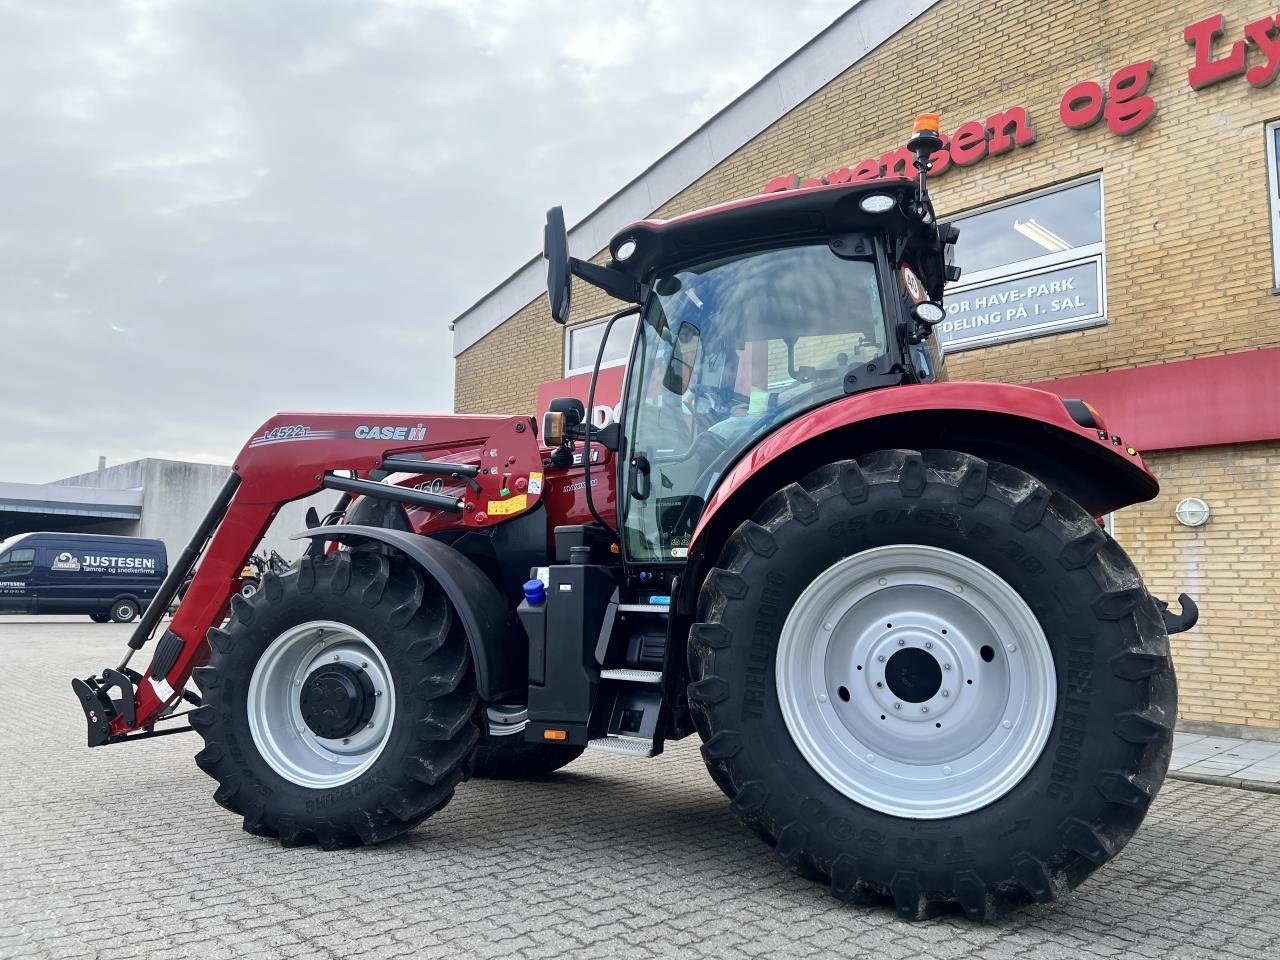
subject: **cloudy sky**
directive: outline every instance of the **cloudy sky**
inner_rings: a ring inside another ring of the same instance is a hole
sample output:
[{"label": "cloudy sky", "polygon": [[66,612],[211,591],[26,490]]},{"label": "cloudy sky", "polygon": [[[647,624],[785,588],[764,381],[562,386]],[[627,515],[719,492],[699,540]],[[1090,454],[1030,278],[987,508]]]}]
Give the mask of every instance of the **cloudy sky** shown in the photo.
[{"label": "cloudy sky", "polygon": [[631,0],[486,0],[0,0],[0,480],[40,482],[94,468],[99,454],[114,462],[149,456],[228,462],[253,429],[277,409],[433,411],[451,409],[453,369],[447,323],[537,251],[546,207],[561,202],[574,223],[852,5],[850,0]]}]

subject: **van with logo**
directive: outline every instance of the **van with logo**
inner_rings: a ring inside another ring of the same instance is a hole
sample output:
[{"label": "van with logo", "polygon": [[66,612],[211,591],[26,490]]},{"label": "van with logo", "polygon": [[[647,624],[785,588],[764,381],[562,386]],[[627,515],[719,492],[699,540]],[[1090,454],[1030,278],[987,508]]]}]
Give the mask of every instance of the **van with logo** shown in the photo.
[{"label": "van with logo", "polygon": [[167,554],[164,541],[124,536],[50,532],[36,532],[16,535],[0,542],[0,612],[39,614],[85,614],[98,623],[113,621],[123,623],[133,621],[154,597],[167,572]]}]

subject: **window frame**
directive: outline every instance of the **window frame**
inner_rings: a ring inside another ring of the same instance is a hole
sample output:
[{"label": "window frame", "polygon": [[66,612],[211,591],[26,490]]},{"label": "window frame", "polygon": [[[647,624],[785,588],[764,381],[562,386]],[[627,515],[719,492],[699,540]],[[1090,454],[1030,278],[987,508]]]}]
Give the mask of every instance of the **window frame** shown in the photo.
[{"label": "window frame", "polygon": [[0,564],[6,564],[13,563],[13,555],[20,553],[29,552],[31,556],[25,569],[18,571],[12,571],[0,567],[0,577],[19,577],[26,576],[34,571],[37,557],[36,547],[24,547],[15,545],[0,558]]},{"label": "window frame", "polygon": [[[960,212],[942,219],[950,223],[1030,201],[1092,182],[1098,183],[1101,239],[1096,242],[1075,247],[1063,252],[1053,252],[965,275],[956,284],[948,284],[944,294],[944,301],[997,281],[1013,282],[1054,269],[1063,269],[1092,263],[1096,272],[1098,287],[1098,312],[1086,316],[1046,321],[1018,328],[1014,331],[998,331],[964,338],[958,342],[946,342],[938,335],[939,349],[944,354],[956,353],[1053,334],[1104,326],[1109,324],[1106,267],[1106,192],[1102,170]],[[957,259],[958,264],[963,268],[963,259]]]},{"label": "window frame", "polygon": [[[591,363],[576,367],[571,367],[572,347],[572,335],[578,331],[606,324],[615,314],[611,313],[601,317],[565,326],[563,344],[563,376],[568,377],[591,372],[594,368],[594,357]],[[617,359],[604,361],[601,365],[601,369],[625,365],[629,360],[640,311],[638,307],[630,312],[632,325],[631,334],[627,339],[628,347],[623,357]],[[619,317],[618,324],[626,323],[626,316]]]},{"label": "window frame", "polygon": [[1264,125],[1267,168],[1268,195],[1271,229],[1271,240],[1273,256],[1273,293],[1280,293],[1280,170],[1278,166],[1280,162],[1276,142],[1280,134],[1280,119],[1268,122]]}]

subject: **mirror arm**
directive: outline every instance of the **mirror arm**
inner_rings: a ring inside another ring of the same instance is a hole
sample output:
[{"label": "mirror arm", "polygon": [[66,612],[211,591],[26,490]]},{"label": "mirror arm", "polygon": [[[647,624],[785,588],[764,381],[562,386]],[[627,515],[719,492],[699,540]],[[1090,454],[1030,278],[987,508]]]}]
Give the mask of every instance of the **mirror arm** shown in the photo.
[{"label": "mirror arm", "polygon": [[569,263],[571,272],[617,299],[631,303],[640,303],[642,299],[640,284],[626,273],[576,258],[570,256]]}]

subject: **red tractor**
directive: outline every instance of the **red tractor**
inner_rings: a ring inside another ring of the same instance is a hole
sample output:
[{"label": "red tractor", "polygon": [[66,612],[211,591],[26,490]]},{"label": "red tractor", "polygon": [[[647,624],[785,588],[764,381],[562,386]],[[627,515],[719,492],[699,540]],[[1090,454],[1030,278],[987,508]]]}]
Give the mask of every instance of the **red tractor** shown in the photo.
[{"label": "red tractor", "polygon": [[[738,815],[792,868],[821,879],[839,899],[890,903],[910,919],[957,905],[975,919],[1063,894],[1120,851],[1142,821],[1168,765],[1177,693],[1167,634],[1194,624],[1196,606],[1184,595],[1179,616],[1149,594],[1133,564],[1094,518],[1158,494],[1157,481],[1089,405],[1023,386],[945,381],[934,335],[957,230],[936,222],[925,184],[937,127],[925,118],[911,139],[919,177],[815,187],[746,199],[671,219],[637,221],[614,236],[604,266],[569,257],[561,211],[550,211],[545,239],[551,312],[565,323],[573,275],[640,309],[619,422],[598,428],[577,399],[557,400],[541,426],[532,417],[291,413],[270,418],[237,456],[231,476],[129,642],[129,657],[100,677],[74,681],[93,746],[195,729],[205,741],[195,762],[218,783],[214,797],[256,835],[331,848],[378,842],[405,832],[444,806],[467,776],[526,777],[549,774],[589,749],[646,758],[696,731],[709,772]],[[282,505],[327,489],[343,493],[333,515],[310,517],[305,556],[247,598],[234,592],[234,580]],[[127,664],[152,637],[174,592],[201,556],[199,569],[143,674]]]}]

